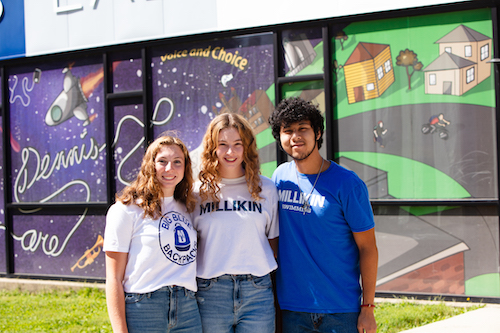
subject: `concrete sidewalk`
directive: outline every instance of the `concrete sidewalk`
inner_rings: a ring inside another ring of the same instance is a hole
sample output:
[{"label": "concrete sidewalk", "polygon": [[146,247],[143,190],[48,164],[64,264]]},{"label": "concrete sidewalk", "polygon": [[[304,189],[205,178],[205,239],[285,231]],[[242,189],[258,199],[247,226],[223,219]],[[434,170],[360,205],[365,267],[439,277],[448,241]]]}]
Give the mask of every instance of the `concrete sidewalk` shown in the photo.
[{"label": "concrete sidewalk", "polygon": [[484,308],[470,311],[460,315],[455,316],[451,318],[429,324],[416,328],[404,331],[402,332],[411,333],[470,333],[483,332],[500,333],[500,305],[487,304]]}]

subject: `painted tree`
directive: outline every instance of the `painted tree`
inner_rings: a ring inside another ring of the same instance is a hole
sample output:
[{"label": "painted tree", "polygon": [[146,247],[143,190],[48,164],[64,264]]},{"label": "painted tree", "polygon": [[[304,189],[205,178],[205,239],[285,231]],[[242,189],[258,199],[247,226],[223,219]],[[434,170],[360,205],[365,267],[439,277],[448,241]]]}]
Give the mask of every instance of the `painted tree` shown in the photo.
[{"label": "painted tree", "polygon": [[344,51],[344,43],[348,38],[348,37],[342,29],[335,34],[335,39],[340,41],[342,51],[343,49]]},{"label": "painted tree", "polygon": [[[408,79],[408,85],[410,91],[411,89],[411,76],[416,72],[414,71],[419,71],[423,68],[423,64],[419,61],[418,62],[417,54],[412,51],[412,50],[407,49],[405,50],[400,52],[396,59],[397,60],[396,65],[406,67],[406,72]],[[411,68],[413,69],[410,75],[410,72],[409,67],[413,67]]]}]

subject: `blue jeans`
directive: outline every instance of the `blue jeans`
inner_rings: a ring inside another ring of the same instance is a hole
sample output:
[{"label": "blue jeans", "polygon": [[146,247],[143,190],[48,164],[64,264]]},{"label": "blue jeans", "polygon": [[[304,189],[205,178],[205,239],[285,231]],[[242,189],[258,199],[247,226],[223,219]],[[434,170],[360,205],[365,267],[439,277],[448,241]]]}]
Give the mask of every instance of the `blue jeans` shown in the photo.
[{"label": "blue jeans", "polygon": [[193,333],[201,333],[202,331],[200,316],[194,292],[178,286],[165,286],[153,292],[143,294],[131,293],[125,293],[125,307],[127,326],[130,333],[136,332]]},{"label": "blue jeans", "polygon": [[274,298],[271,279],[269,274],[262,277],[257,277],[250,275],[224,275],[210,280],[198,278],[198,287],[197,298],[200,311],[203,329],[203,333],[224,333],[228,332],[237,333],[274,333],[275,329],[275,315]]},{"label": "blue jeans", "polygon": [[282,310],[282,321],[283,333],[309,333],[313,332],[332,333],[358,333],[357,324],[359,313],[356,312],[352,313],[310,313]]}]

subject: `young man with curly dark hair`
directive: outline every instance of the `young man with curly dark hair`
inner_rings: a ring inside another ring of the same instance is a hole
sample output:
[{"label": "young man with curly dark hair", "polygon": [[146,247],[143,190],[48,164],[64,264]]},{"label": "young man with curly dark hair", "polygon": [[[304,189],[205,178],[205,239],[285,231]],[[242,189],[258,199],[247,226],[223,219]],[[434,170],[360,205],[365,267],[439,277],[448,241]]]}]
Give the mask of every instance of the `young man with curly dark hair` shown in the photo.
[{"label": "young man with curly dark hair", "polygon": [[319,154],[324,130],[324,118],[315,106],[301,98],[291,98],[281,101],[269,119],[274,137],[293,161],[280,165],[272,175],[279,192],[279,209],[280,233],[278,257],[277,290],[279,304],[282,311],[282,331],[288,333],[303,332],[341,332],[356,333],[360,332],[375,333],[374,302],[378,255],[375,238],[373,215],[366,186],[357,175],[332,161],[326,160]]}]

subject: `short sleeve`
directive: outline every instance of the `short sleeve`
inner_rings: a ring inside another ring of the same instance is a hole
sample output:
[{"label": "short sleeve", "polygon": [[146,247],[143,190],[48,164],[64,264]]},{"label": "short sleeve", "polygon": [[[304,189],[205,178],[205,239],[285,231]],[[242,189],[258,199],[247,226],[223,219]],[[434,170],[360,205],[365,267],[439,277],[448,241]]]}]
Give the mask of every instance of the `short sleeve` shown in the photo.
[{"label": "short sleeve", "polygon": [[276,187],[273,181],[267,178],[263,181],[267,181],[268,191],[267,200],[269,200],[269,207],[270,223],[266,227],[266,234],[269,239],[273,239],[279,237],[279,218],[278,209],[279,205],[278,198],[278,192]]},{"label": "short sleeve", "polygon": [[120,203],[116,203],[110,207],[106,216],[106,225],[105,229],[103,251],[122,252],[128,253],[133,232],[134,222],[133,214],[127,211],[127,206]]},{"label": "short sleeve", "polygon": [[345,212],[345,217],[348,224],[353,232],[361,232],[369,230],[375,226],[372,207],[369,198],[368,191],[365,184],[360,180],[358,180],[357,185],[353,187],[348,196],[348,199],[344,208]]}]

